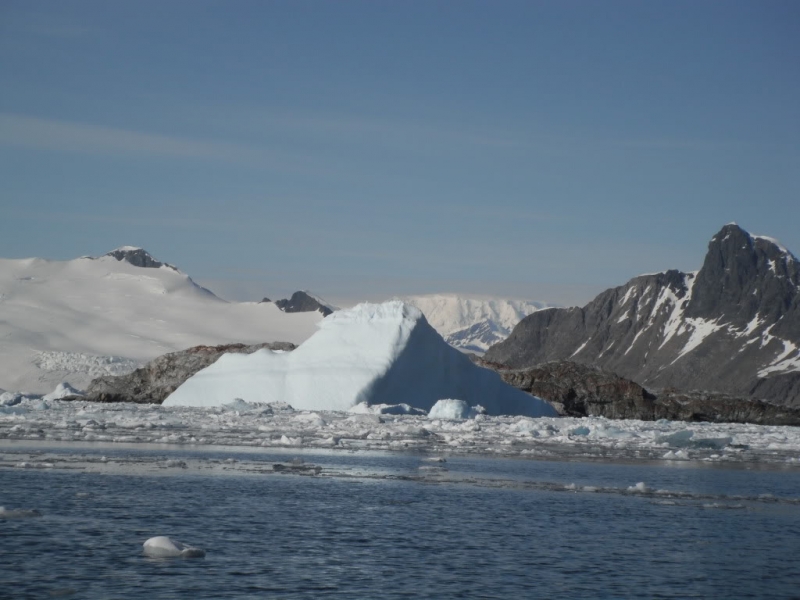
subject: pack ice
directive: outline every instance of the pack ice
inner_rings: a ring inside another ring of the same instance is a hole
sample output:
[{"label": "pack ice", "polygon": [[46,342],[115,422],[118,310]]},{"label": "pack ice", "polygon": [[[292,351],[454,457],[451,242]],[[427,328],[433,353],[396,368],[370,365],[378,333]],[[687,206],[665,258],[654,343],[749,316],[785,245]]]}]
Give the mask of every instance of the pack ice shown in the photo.
[{"label": "pack ice", "polygon": [[251,403],[286,402],[300,410],[346,411],[358,404],[405,404],[429,411],[439,399],[459,399],[470,405],[481,404],[489,415],[556,416],[556,411],[548,403],[505,384],[496,373],[476,366],[462,353],[448,345],[428,323],[420,310],[401,301],[393,301],[380,304],[363,303],[347,310],[336,312],[318,323],[319,330],[290,354],[264,350],[248,355],[227,354],[189,379],[164,401],[164,406],[220,406],[239,398]]}]

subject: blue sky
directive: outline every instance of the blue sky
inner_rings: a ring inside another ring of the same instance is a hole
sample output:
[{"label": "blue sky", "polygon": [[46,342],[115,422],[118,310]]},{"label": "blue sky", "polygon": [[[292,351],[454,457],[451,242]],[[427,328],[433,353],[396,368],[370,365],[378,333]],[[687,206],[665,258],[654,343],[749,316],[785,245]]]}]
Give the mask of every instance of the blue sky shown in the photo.
[{"label": "blue sky", "polygon": [[403,294],[442,292],[512,297],[563,303],[585,303],[596,293],[646,271],[700,268],[709,238],[726,223],[734,220],[751,232],[776,237],[798,255],[800,239],[800,2],[563,1],[229,2],[33,2],[0,0],[0,256],[64,259],[101,254],[119,245],[140,245],[230,299],[277,297],[308,288],[339,304]]}]

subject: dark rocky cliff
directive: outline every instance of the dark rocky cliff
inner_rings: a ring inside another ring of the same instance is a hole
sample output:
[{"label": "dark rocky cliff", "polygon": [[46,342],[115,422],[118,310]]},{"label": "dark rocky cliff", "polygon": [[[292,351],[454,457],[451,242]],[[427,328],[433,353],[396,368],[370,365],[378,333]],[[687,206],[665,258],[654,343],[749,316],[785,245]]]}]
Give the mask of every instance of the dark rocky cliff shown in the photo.
[{"label": "dark rocky cliff", "polygon": [[[288,313],[299,312],[311,312],[316,311],[320,312],[323,316],[327,316],[333,312],[330,307],[323,304],[317,299],[306,292],[302,291],[298,291],[293,293],[290,299],[283,299],[275,301],[274,304],[281,310]],[[265,297],[261,302],[271,302],[271,299]]]},{"label": "dark rocky cliff", "polygon": [[800,425],[800,408],[780,406],[753,399],[708,392],[683,393],[676,390],[663,390],[656,395],[630,380],[600,369],[569,361],[559,361],[523,369],[511,369],[497,363],[490,363],[475,357],[473,361],[482,366],[495,370],[507,384],[553,403],[562,415],[575,417],[598,416],[615,419],[657,420],[662,419],[689,421],[748,423],[767,425]]},{"label": "dark rocky cliff", "polygon": [[516,368],[530,367],[551,361],[567,360],[600,367],[654,389],[710,390],[792,406],[800,406],[800,261],[770,238],[753,236],[732,223],[724,227],[711,241],[701,270],[693,274],[674,270],[636,277],[623,286],[606,290],[583,308],[549,309],[536,312],[522,320],[507,339],[489,349],[484,358]]}]

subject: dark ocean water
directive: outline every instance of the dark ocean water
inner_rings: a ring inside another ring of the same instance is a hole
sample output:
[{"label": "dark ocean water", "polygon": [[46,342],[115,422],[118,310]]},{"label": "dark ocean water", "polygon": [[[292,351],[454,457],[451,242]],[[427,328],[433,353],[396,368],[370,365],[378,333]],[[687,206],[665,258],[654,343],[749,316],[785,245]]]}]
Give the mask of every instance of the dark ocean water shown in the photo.
[{"label": "dark ocean water", "polygon": [[[0,504],[9,509],[36,509],[42,516],[0,520],[0,597],[7,598],[644,598],[800,598],[800,473],[793,471],[622,464],[483,459],[449,459],[444,477],[418,477],[430,463],[409,455],[305,455],[304,460],[322,465],[321,475],[227,473],[223,476],[176,469],[157,475],[87,472],[81,469],[0,469]],[[207,550],[205,559],[151,559],[142,555],[142,542],[160,534]],[[215,452],[171,450],[168,458],[213,459]],[[287,456],[251,453],[239,457],[250,462],[287,460]],[[626,490],[639,482],[646,482],[647,493]]]}]

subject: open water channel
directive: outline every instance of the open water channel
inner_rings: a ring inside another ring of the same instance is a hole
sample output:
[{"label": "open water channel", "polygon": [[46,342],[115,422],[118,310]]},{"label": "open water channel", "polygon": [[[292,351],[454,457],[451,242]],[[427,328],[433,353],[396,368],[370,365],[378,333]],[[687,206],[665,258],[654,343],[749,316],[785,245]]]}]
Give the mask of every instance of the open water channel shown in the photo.
[{"label": "open water channel", "polygon": [[[800,596],[800,472],[796,469],[681,463],[621,463],[454,457],[440,463],[424,455],[159,446],[83,445],[35,445],[5,442],[0,453],[0,557],[0,597],[7,598],[609,598],[791,598]],[[204,559],[152,559],[143,555],[142,542],[160,534],[206,550]]]}]

